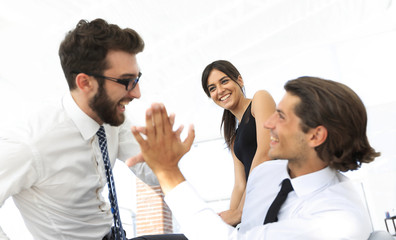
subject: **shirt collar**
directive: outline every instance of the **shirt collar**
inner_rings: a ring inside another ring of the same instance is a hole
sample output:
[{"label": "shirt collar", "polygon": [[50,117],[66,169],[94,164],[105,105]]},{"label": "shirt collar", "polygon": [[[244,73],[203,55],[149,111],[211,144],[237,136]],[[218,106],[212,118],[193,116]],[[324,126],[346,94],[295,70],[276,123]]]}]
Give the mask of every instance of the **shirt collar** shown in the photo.
[{"label": "shirt collar", "polygon": [[[284,167],[284,171],[279,172],[279,179],[280,181],[278,185],[281,186],[284,179],[290,179],[292,182],[292,180],[288,172],[288,161],[286,160],[281,160],[284,164],[283,169]],[[266,164],[269,164],[273,162],[273,163],[277,162],[277,160],[273,160],[271,161],[267,161]],[[292,185],[293,187],[293,184]]]},{"label": "shirt collar", "polygon": [[325,187],[326,187],[331,184],[332,180],[336,177],[336,172],[335,170],[330,168],[331,167],[327,167],[323,169],[309,174],[304,175],[291,179],[291,182],[294,190],[296,194],[300,197],[314,192]]},{"label": "shirt collar", "polygon": [[79,106],[77,104],[72,97],[70,93],[67,93],[63,98],[63,105],[65,110],[68,115],[72,120],[80,132],[85,141],[93,137],[99,129],[100,125],[94,120],[81,110]]}]

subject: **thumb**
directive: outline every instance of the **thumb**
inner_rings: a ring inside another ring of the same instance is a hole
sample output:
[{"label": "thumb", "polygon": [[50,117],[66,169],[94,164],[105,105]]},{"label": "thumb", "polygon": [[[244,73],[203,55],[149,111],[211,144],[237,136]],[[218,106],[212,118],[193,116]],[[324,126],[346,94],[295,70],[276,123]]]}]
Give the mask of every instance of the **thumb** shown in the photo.
[{"label": "thumb", "polygon": [[189,126],[188,135],[184,141],[183,142],[184,145],[187,151],[190,149],[193,143],[195,136],[195,130],[193,125],[192,124]]},{"label": "thumb", "polygon": [[142,154],[141,152],[137,154],[137,155],[130,158],[125,161],[126,165],[129,167],[131,167],[135,165],[140,162],[144,162],[144,159]]}]

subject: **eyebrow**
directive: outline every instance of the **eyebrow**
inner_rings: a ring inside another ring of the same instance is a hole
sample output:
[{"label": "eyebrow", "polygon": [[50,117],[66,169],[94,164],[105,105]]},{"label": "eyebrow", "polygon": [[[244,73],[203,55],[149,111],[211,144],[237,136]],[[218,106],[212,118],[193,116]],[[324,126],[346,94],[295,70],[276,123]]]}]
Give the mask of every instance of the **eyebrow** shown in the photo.
[{"label": "eyebrow", "polygon": [[282,110],[278,109],[276,109],[276,112],[279,113],[279,114],[284,116],[285,114]]},{"label": "eyebrow", "polygon": [[119,78],[131,78],[131,77],[135,78],[139,75],[128,73],[127,73],[120,75]]}]

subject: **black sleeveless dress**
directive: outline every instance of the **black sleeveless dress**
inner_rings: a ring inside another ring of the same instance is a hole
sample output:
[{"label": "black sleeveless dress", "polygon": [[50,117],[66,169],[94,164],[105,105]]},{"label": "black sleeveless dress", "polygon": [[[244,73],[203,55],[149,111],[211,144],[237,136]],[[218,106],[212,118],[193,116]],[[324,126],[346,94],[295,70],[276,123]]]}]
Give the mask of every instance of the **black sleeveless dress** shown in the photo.
[{"label": "black sleeveless dress", "polygon": [[243,163],[245,170],[245,176],[247,181],[250,170],[253,159],[257,149],[257,138],[255,118],[251,115],[251,103],[250,103],[243,116],[236,131],[236,134],[234,144],[234,152],[237,158]]}]

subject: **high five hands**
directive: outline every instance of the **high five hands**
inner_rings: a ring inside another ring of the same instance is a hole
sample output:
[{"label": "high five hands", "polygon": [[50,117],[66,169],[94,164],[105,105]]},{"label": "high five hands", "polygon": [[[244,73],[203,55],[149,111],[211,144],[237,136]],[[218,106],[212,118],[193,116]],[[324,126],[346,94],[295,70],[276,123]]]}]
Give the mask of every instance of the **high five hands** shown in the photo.
[{"label": "high five hands", "polygon": [[133,126],[131,130],[140,146],[144,160],[146,162],[156,175],[161,185],[162,189],[165,194],[172,189],[185,180],[178,166],[178,164],[182,156],[189,151],[195,137],[194,127],[191,125],[188,130],[188,135],[184,141],[181,140],[180,135],[183,129],[183,126],[179,127],[176,131],[173,131],[174,115],[168,116],[165,106],[160,103],[154,103],[146,112],[146,127],[139,127]]}]

